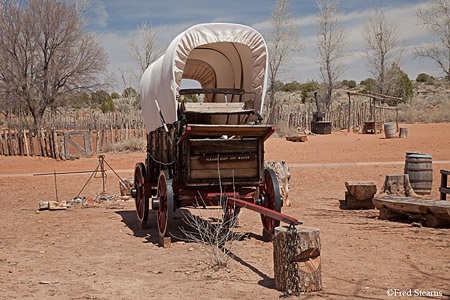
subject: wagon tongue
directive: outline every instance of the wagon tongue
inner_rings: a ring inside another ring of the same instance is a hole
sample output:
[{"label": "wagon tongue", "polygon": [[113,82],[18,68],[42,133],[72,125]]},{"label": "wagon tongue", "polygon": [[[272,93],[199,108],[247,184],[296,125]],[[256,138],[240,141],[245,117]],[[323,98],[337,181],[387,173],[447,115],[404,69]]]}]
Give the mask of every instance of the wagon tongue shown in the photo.
[{"label": "wagon tongue", "polygon": [[228,197],[228,205],[233,205],[233,204],[239,207],[243,207],[269,217],[276,220],[289,224],[297,225],[298,224],[302,224],[304,223],[298,221],[297,219],[278,212],[274,210],[243,200],[234,198],[232,197]]}]

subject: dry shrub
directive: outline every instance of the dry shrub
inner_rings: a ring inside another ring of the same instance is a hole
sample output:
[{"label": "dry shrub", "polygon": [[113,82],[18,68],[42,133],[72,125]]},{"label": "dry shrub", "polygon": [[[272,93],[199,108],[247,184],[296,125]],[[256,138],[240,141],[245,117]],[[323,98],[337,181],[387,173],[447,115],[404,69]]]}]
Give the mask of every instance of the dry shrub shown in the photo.
[{"label": "dry shrub", "polygon": [[105,152],[110,152],[114,153],[121,152],[140,152],[145,151],[146,147],[146,140],[147,139],[143,138],[130,137],[128,140],[124,140],[116,143],[108,143],[105,148]]},{"label": "dry shrub", "polygon": [[297,128],[291,127],[289,127],[285,124],[278,124],[276,128],[275,136],[278,137],[283,138],[287,136],[296,136],[298,135]]},{"label": "dry shrub", "polygon": [[407,103],[403,103],[399,105],[399,121],[403,123],[437,123],[450,122],[450,101],[448,93],[438,93],[436,94],[423,96],[425,95],[416,96],[411,102]]},{"label": "dry shrub", "polygon": [[181,227],[180,229],[185,237],[184,239],[189,242],[194,242],[200,245],[205,249],[208,259],[208,264],[212,269],[217,270],[222,267],[226,267],[233,249],[235,245],[235,241],[241,240],[245,234],[234,231],[239,218],[239,213],[231,215],[226,214],[226,204],[224,199],[224,202],[216,208],[213,208],[214,216],[208,218],[201,213],[203,209],[199,209],[199,215],[194,215],[189,212],[184,214],[183,220],[187,227]]}]

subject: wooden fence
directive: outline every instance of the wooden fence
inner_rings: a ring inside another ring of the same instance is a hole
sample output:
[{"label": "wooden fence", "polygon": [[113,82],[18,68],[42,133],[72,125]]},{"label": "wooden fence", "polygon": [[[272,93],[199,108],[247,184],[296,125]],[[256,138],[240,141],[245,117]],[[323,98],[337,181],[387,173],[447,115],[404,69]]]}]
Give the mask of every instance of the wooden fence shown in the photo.
[{"label": "wooden fence", "polygon": [[[73,111],[69,110],[67,111],[47,112],[44,114],[41,126],[43,128],[54,128],[58,130],[98,130],[102,129],[115,128],[115,129],[128,127],[129,128],[143,128],[143,119],[141,111],[119,112],[106,113],[86,111]],[[34,123],[33,119],[30,115],[22,114],[14,115],[10,114],[5,121],[5,128],[14,128],[29,129],[34,127]]]},{"label": "wooden fence", "polygon": [[83,157],[90,157],[96,154],[106,151],[107,145],[126,141],[131,138],[144,138],[146,134],[142,128],[126,128],[116,129],[113,128],[100,130],[72,131],[67,131],[51,129],[46,130],[42,129],[35,133],[29,130],[7,129],[0,129],[0,155],[11,156],[38,156],[49,157],[62,160]]},{"label": "wooden fence", "polygon": [[49,113],[44,116],[42,129],[36,131],[29,129],[33,127],[33,120],[30,116],[22,115],[6,118],[6,128],[0,130],[0,155],[15,156],[39,156],[66,159],[70,159],[74,157],[90,157],[96,153],[104,152],[108,145],[112,145],[133,138],[144,138],[146,134],[144,129],[142,116],[140,110],[139,112],[123,113],[107,113],[109,114],[87,112],[77,115],[74,113],[68,112],[64,114],[51,114]]},{"label": "wooden fence", "polygon": [[[363,102],[353,101],[350,105],[350,114],[349,111],[349,104],[340,103],[333,106],[330,110],[326,112],[325,120],[331,121],[334,129],[343,129],[352,128],[357,129],[362,128],[365,121],[371,121],[372,117],[371,105],[367,102]],[[311,130],[311,123],[313,116],[313,112],[317,111],[315,103],[306,103],[299,105],[282,105],[276,106],[276,120],[274,125],[281,128],[292,129],[298,129]],[[384,121],[389,118],[384,109],[377,109],[375,113],[377,114],[377,120]]]},{"label": "wooden fence", "polygon": [[[146,136],[143,124],[142,112],[138,111],[126,113],[118,112],[105,114],[96,112],[69,112],[54,114],[48,113],[44,116],[43,128],[35,132],[29,129],[33,127],[33,119],[29,116],[23,115],[6,118],[6,129],[0,129],[0,155],[40,156],[67,159],[74,157],[88,157],[105,151],[108,145],[113,145],[122,141],[127,141],[130,137],[142,138]],[[371,120],[372,116],[371,106],[368,102],[358,101],[351,101],[349,110],[349,103],[338,103],[326,112],[326,120],[331,121],[334,129],[362,128],[365,121]],[[274,125],[281,129],[294,131],[298,129],[311,130],[311,121],[316,107],[314,103],[276,106],[276,121]],[[386,121],[385,110],[377,109],[377,120]]]}]

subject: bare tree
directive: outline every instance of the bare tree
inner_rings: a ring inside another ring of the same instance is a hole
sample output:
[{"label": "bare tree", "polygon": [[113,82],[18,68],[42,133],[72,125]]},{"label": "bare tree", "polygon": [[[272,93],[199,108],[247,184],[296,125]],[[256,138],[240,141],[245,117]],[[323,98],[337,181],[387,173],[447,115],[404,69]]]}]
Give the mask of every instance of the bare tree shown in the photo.
[{"label": "bare tree", "polygon": [[106,68],[106,54],[93,36],[84,29],[85,24],[84,13],[86,7],[83,1],[49,0],[31,0],[27,1],[13,0],[0,0],[0,94],[8,98],[8,102],[17,101],[28,108],[34,118],[36,128],[41,127],[44,112],[54,104],[64,100],[70,95],[85,90],[99,87],[99,76]]},{"label": "bare tree", "polygon": [[321,0],[318,4],[319,12],[317,16],[318,25],[317,32],[317,45],[319,54],[320,66],[320,74],[325,87],[325,102],[327,109],[330,105],[332,100],[332,92],[336,85],[344,70],[344,66],[341,62],[342,58],[346,55],[346,46],[347,34],[343,25],[342,18],[342,13],[339,7],[339,0]]},{"label": "bare tree", "polygon": [[137,64],[139,68],[139,72],[133,72],[135,76],[139,79],[144,72],[152,62],[154,62],[157,58],[163,54],[162,50],[159,46],[157,40],[159,31],[159,27],[154,27],[145,23],[138,27],[138,34],[137,39],[131,39],[128,44],[129,54],[132,60]]},{"label": "bare tree", "polygon": [[269,115],[268,122],[273,124],[275,120],[275,112],[274,108],[276,105],[275,95],[277,91],[277,76],[289,59],[294,51],[299,51],[302,47],[300,33],[300,29],[296,24],[290,8],[290,0],[277,0],[268,19],[271,26],[266,38],[268,46],[269,56],[269,71],[270,93],[270,97],[268,105],[268,109]]},{"label": "bare tree", "polygon": [[426,45],[417,47],[415,50],[415,55],[419,57],[426,58],[433,60],[446,75],[450,79],[450,0],[430,0],[426,6],[422,6],[416,11],[416,15],[419,21],[426,29],[437,37],[437,40],[433,43]]},{"label": "bare tree", "polygon": [[376,81],[376,86],[377,92],[384,94],[388,94],[390,89],[391,84],[395,78],[390,78],[395,75],[387,71],[394,63],[399,65],[403,49],[399,41],[399,32],[397,24],[391,21],[387,20],[382,10],[376,10],[375,14],[370,19],[364,26],[363,32],[364,34],[367,59],[367,64],[370,72]]}]

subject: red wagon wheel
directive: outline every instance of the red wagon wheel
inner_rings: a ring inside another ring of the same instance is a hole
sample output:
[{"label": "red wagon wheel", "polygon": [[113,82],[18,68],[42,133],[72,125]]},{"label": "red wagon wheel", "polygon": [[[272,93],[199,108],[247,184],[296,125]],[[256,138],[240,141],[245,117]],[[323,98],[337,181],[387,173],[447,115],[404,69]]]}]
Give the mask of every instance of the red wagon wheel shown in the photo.
[{"label": "red wagon wheel", "polygon": [[161,237],[168,236],[170,232],[173,218],[174,206],[174,199],[173,194],[172,181],[169,177],[169,173],[165,170],[161,172],[158,180],[157,193],[157,197],[159,201],[159,205],[157,215],[157,221],[159,233]]},{"label": "red wagon wheel", "polygon": [[138,222],[141,228],[145,228],[147,223],[149,208],[149,198],[145,196],[144,184],[147,177],[145,166],[143,163],[137,163],[135,168],[134,177],[135,199],[136,210]]},{"label": "red wagon wheel", "polygon": [[[264,184],[261,189],[261,193],[264,197],[263,206],[269,209],[273,210],[277,212],[281,212],[282,201],[281,199],[279,186],[277,178],[274,171],[271,169],[264,169]],[[261,214],[261,218],[263,225],[264,229],[270,232],[273,232],[275,227],[279,226],[280,221],[274,219],[265,215]]]}]

